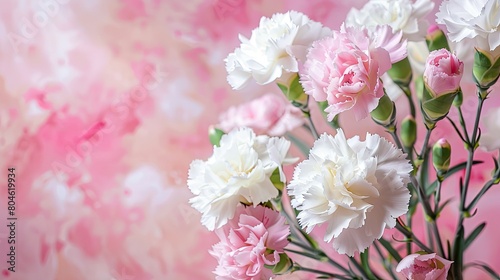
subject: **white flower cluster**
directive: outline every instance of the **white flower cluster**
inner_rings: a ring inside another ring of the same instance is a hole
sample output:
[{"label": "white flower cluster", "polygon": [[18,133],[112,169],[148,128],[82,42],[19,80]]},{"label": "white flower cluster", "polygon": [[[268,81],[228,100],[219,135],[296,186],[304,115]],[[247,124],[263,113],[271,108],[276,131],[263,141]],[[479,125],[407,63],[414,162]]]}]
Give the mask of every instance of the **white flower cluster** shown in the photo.
[{"label": "white flower cluster", "polygon": [[304,14],[295,11],[291,11],[284,14],[275,14],[270,18],[261,17],[259,27],[253,30],[249,40],[240,34],[241,46],[238,48],[225,59],[228,75],[227,80],[233,89],[242,89],[252,77],[258,84],[263,85],[273,82],[278,79],[287,82],[293,75],[299,71],[299,61],[304,62],[307,50],[312,43],[317,40],[331,34],[331,30],[322,26],[322,24],[311,20]]},{"label": "white flower cluster", "polygon": [[240,128],[232,131],[221,137],[220,147],[214,147],[213,155],[206,161],[196,160],[192,162],[189,171],[188,186],[195,196],[190,201],[193,207],[202,213],[202,222],[210,231],[225,225],[229,219],[233,218],[236,208],[240,203],[257,205],[270,200],[278,195],[278,191],[272,182],[270,178],[275,170],[279,170],[281,183],[286,181],[281,165],[293,163],[296,159],[286,156],[290,146],[290,142],[283,138],[263,136],[257,136],[250,128]]},{"label": "white flower cluster", "polygon": [[346,18],[346,22],[347,26],[364,27],[370,29],[383,25],[390,25],[394,31],[403,31],[404,37],[412,41],[416,41],[423,40],[426,34],[429,23],[425,20],[425,16],[433,9],[434,3],[429,0],[370,0],[362,9],[358,10],[354,8],[350,10]]},{"label": "white flower cluster", "polygon": [[406,185],[409,181],[409,174],[412,168],[405,155],[391,143],[377,135],[367,134],[365,142],[361,141],[357,136],[347,140],[342,130],[338,130],[335,137],[324,134],[315,142],[308,159],[302,162],[296,167],[293,178],[288,188],[293,197],[292,206],[301,212],[297,217],[301,226],[310,233],[316,225],[327,224],[326,234],[323,239],[327,242],[333,241],[333,246],[339,253],[351,256],[357,251],[363,251],[376,239],[381,237],[386,227],[390,228],[394,227],[396,223],[395,219],[407,212],[410,195]]},{"label": "white flower cluster", "polygon": [[437,22],[441,24],[445,24],[447,28],[449,37],[452,41],[457,42],[461,41],[467,38],[474,38],[476,42],[476,46],[487,51],[496,51],[495,55],[500,55],[500,34],[499,30],[500,24],[500,4],[498,0],[449,0],[443,2],[437,14]]}]

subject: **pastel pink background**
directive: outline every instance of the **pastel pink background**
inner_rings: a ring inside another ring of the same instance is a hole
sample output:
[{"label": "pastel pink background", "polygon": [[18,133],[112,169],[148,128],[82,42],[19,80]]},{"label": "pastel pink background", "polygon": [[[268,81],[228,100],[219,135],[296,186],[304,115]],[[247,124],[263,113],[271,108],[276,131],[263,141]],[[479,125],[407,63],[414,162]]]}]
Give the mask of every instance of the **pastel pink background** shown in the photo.
[{"label": "pastel pink background", "polygon": [[[0,166],[1,170],[0,215],[0,279],[112,280],[173,279],[212,279],[216,262],[207,252],[216,241],[215,235],[201,226],[198,213],[188,205],[190,194],[185,183],[189,164],[193,159],[209,157],[212,148],[207,139],[207,126],[217,123],[219,114],[227,108],[269,92],[279,93],[274,85],[259,87],[254,85],[235,93],[227,84],[223,60],[238,44],[238,33],[248,36],[261,17],[295,9],[332,28],[338,28],[351,6],[361,7],[365,0],[316,0],[308,1],[276,0],[185,0],[112,0],[108,1],[46,0],[21,1],[7,0],[0,4],[0,116]],[[478,242],[468,251],[467,259],[483,261],[499,269],[497,254],[500,244],[496,241],[500,227],[497,221],[499,189],[495,186],[481,203],[476,217],[468,226],[487,221],[488,225]],[[16,273],[6,271],[6,227],[7,205],[5,185],[8,167],[15,167],[17,192]],[[348,135],[383,132],[368,119],[352,124],[346,116],[344,123]],[[491,157],[480,151],[478,158],[485,160],[484,168],[475,169],[472,193],[476,192],[492,170]],[[450,208],[440,219],[444,237],[453,238],[457,212]],[[475,103],[474,86],[463,86],[470,94],[465,96],[464,111],[468,120],[473,116]],[[443,187],[444,197],[458,195],[458,179],[454,178]],[[433,141],[452,134],[448,124],[443,124],[434,132]],[[459,162],[466,156],[461,144],[455,141],[451,143],[457,153],[452,162]],[[470,268],[469,277],[483,280],[484,274]],[[500,103],[494,92],[485,109]],[[311,138],[299,128],[295,132],[311,144]],[[330,131],[326,125],[320,125],[320,131]],[[317,111],[315,120],[321,121]]]}]

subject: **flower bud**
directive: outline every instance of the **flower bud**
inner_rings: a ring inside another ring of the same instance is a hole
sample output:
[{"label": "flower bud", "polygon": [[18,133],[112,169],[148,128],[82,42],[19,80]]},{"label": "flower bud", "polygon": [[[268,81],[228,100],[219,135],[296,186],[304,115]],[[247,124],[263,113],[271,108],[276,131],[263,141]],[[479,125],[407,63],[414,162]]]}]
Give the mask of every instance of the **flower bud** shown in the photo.
[{"label": "flower bud", "polygon": [[340,128],[339,118],[339,114],[335,115],[335,117],[330,121],[328,121],[328,113],[324,110],[329,106],[328,101],[320,101],[322,102],[317,102],[321,112],[325,120],[332,128],[336,129]]},{"label": "flower bud", "polygon": [[402,143],[405,148],[409,148],[413,146],[416,140],[417,136],[417,125],[415,119],[410,115],[409,115],[403,119],[401,123],[401,139]]},{"label": "flower bud", "polygon": [[210,125],[208,133],[211,144],[216,146],[220,146],[220,141],[222,137],[225,133],[221,130]]},{"label": "flower bud", "polygon": [[282,275],[288,273],[292,270],[293,266],[293,262],[288,256],[286,253],[282,253],[278,255],[280,256],[280,258],[279,262],[275,265],[272,268],[273,274],[278,275]]},{"label": "flower bud", "polygon": [[463,94],[461,90],[460,90],[455,97],[453,101],[453,106],[458,107],[460,107],[462,105],[463,101]]},{"label": "flower bud", "polygon": [[456,56],[445,49],[441,49],[436,51],[432,51],[427,59],[423,76],[424,84],[424,88],[420,97],[421,107],[425,122],[428,127],[433,126],[438,121],[447,115],[454,99],[460,88],[460,83],[463,73],[464,64]]},{"label": "flower bud", "polygon": [[494,84],[495,84],[499,77],[500,73],[500,58],[496,57],[494,58],[490,52],[486,51],[476,48],[474,60],[473,71],[473,76],[477,86],[481,89],[485,91]]},{"label": "flower bud", "polygon": [[279,168],[276,168],[273,172],[270,177],[270,179],[274,186],[280,191],[282,191],[284,186],[284,183],[281,181],[280,170]]},{"label": "flower bud", "polygon": [[295,74],[287,81],[278,81],[278,86],[286,97],[290,101],[297,107],[303,107],[307,106],[308,97],[305,93],[303,88],[299,80],[299,74]]},{"label": "flower bud", "polygon": [[449,51],[450,51],[450,48],[446,37],[443,31],[436,25],[432,25],[428,28],[426,37],[425,37],[428,48],[430,52],[444,48],[445,49]]},{"label": "flower bud", "polygon": [[408,88],[410,83],[412,79],[412,71],[410,63],[408,57],[407,57],[402,60],[393,64],[391,69],[389,69],[387,73],[396,84],[401,87],[405,87]]},{"label": "flower bud", "polygon": [[432,149],[433,161],[433,165],[438,174],[445,174],[448,170],[450,165],[451,151],[451,147],[449,143],[446,139],[442,138],[441,137],[434,145]]},{"label": "flower bud", "polygon": [[372,118],[376,123],[385,127],[388,128],[393,125],[394,125],[396,115],[396,111],[394,103],[391,100],[387,95],[388,94],[384,94],[379,100],[378,106],[372,111],[371,110],[370,114]]}]

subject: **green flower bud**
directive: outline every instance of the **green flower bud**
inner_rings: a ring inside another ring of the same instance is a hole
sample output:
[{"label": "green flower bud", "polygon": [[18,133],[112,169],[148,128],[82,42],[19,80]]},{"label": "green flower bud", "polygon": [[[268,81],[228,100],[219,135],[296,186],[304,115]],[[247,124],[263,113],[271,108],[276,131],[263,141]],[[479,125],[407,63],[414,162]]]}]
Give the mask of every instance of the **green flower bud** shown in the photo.
[{"label": "green flower bud", "polygon": [[225,133],[221,130],[212,126],[210,126],[208,132],[209,139],[212,145],[219,146],[220,146],[220,141],[222,137]]},{"label": "green flower bud", "polygon": [[448,170],[450,165],[451,151],[451,147],[449,143],[446,139],[442,138],[441,137],[434,145],[432,149],[433,163],[433,165],[435,169],[440,175],[445,174]]},{"label": "green flower bud", "polygon": [[490,52],[479,49],[476,48],[474,60],[473,71],[473,76],[477,86],[485,92],[485,96],[482,97],[485,98],[487,94],[487,89],[488,89],[497,82],[500,74],[500,58],[494,58]]},{"label": "green flower bud", "polygon": [[421,109],[424,119],[425,123],[428,128],[433,128],[438,121],[446,117],[457,94],[457,92],[453,92],[445,94],[438,96],[433,96],[429,91],[425,85],[423,91],[421,102]]},{"label": "green flower bud", "polygon": [[429,52],[436,50],[438,50],[444,48],[450,51],[450,48],[446,37],[443,31],[436,25],[431,25],[428,29],[426,37],[425,37]]},{"label": "green flower bud", "polygon": [[283,253],[279,254],[280,258],[279,262],[275,265],[272,268],[273,273],[276,275],[281,275],[289,273],[292,270],[293,266],[293,261],[289,258],[287,254]]},{"label": "green flower bud", "polygon": [[288,81],[284,81],[278,82],[278,86],[286,97],[290,101],[297,107],[303,107],[307,106],[308,95],[306,95],[302,86],[300,83],[298,74],[294,74]]},{"label": "green flower bud", "polygon": [[370,112],[372,118],[376,123],[385,127],[388,128],[394,125],[396,112],[395,105],[387,95],[388,94],[384,94],[379,100],[379,104],[378,105],[374,110]]},{"label": "green flower bud", "polygon": [[336,129],[340,128],[339,118],[339,114],[338,114],[334,117],[332,121],[328,121],[328,113],[324,111],[329,105],[328,106],[328,101],[324,101],[320,102],[317,102],[323,117],[328,124],[333,128]]},{"label": "green flower bud", "polygon": [[412,71],[410,63],[408,58],[407,57],[402,60],[393,64],[391,68],[391,69],[388,70],[388,74],[391,78],[399,87],[404,88],[408,88],[410,83],[412,79]]},{"label": "green flower bud", "polygon": [[434,127],[435,123],[443,118],[447,115],[454,100],[460,89],[460,83],[463,73],[464,63],[460,61],[456,55],[445,49],[440,49],[431,52],[428,57],[423,75],[424,83],[424,88],[420,98],[422,111],[425,122],[428,128]]},{"label": "green flower bud", "polygon": [[415,119],[410,115],[409,115],[403,119],[401,123],[401,139],[402,143],[405,148],[409,148],[413,146],[417,138],[417,125]]},{"label": "green flower bud", "polygon": [[281,180],[280,176],[280,172],[279,168],[276,168],[272,174],[271,173],[270,179],[273,184],[278,190],[282,191],[284,186],[284,184]]},{"label": "green flower bud", "polygon": [[463,94],[461,90],[461,88],[455,97],[453,101],[453,106],[458,107],[460,107],[462,105],[463,101]]}]

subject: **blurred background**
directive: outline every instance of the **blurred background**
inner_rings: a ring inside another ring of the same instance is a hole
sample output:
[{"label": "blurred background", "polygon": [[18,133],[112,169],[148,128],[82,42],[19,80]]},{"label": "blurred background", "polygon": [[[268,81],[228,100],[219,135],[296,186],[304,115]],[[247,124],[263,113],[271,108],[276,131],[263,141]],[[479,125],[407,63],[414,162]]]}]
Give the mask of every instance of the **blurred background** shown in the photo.
[{"label": "blurred background", "polygon": [[[281,94],[275,85],[263,86],[252,85],[240,91],[233,91],[227,83],[223,59],[239,45],[238,33],[249,37],[261,17],[295,9],[333,29],[338,29],[350,7],[361,7],[366,0],[319,0],[303,1],[281,0],[105,0],[6,0],[0,6],[0,161],[2,187],[0,195],[0,279],[118,280],[169,279],[212,279],[216,261],[207,252],[216,241],[216,236],[200,224],[200,215],[188,205],[190,194],[186,184],[187,172],[191,160],[207,158],[213,151],[207,137],[208,126],[219,122],[219,115],[230,107],[269,93]],[[16,168],[16,273],[7,271],[7,213],[7,168]],[[482,234],[481,239],[468,253],[468,259],[480,260],[500,269],[500,262],[496,257],[500,244],[496,241],[500,226],[492,221]],[[498,212],[497,199],[500,193],[495,187],[481,204],[476,218],[470,225],[493,220]],[[384,133],[369,119],[353,124],[345,117],[344,125],[348,135],[363,134],[367,131]],[[453,237],[457,214],[452,208],[440,221],[445,237]],[[489,161],[484,167],[474,172],[478,184],[488,176],[492,166],[490,158],[480,152],[478,157]],[[455,180],[443,187],[444,196],[451,197],[459,191]],[[472,117],[475,97],[464,96],[465,114]],[[444,124],[433,137],[434,141],[452,131]],[[313,140],[299,127],[295,133],[311,144]],[[480,280],[485,275],[471,268],[470,276]],[[318,128],[322,131],[333,132],[324,124]],[[321,122],[321,117],[316,110],[313,117]],[[460,155],[452,160],[460,161]]]}]

